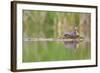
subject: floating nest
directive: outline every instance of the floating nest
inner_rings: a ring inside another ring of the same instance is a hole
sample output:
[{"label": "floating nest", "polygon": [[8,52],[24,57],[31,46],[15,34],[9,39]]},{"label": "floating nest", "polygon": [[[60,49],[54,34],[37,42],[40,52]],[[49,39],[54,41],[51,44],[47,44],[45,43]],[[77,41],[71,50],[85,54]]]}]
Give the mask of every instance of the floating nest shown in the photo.
[{"label": "floating nest", "polygon": [[83,39],[83,37],[81,37],[78,35],[73,35],[65,34],[63,38],[64,39]]}]

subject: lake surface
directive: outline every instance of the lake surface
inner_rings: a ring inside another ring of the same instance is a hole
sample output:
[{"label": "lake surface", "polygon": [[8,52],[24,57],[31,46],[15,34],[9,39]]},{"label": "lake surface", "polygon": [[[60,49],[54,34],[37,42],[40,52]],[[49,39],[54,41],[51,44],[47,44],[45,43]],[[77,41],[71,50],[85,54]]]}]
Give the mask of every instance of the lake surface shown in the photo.
[{"label": "lake surface", "polygon": [[57,61],[72,60],[81,60],[90,59],[91,57],[91,49],[90,45],[91,46],[90,42],[82,41],[24,41],[23,44],[23,52],[22,50],[23,54],[22,52],[23,56],[23,62],[33,62],[48,61]]}]

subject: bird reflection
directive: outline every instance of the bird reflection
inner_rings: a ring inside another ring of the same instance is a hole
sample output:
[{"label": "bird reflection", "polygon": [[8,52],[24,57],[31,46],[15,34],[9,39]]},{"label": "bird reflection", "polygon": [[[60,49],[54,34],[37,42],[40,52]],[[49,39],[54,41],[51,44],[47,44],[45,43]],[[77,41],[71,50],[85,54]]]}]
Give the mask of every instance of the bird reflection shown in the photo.
[{"label": "bird reflection", "polygon": [[66,48],[70,48],[73,49],[77,48],[77,46],[79,42],[80,41],[64,41],[64,44]]}]

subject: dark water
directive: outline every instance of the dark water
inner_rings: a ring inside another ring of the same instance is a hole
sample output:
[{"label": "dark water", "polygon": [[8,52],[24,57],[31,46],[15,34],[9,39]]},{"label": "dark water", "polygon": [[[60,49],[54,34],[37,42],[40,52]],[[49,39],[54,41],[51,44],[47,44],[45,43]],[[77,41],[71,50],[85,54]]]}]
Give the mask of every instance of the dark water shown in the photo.
[{"label": "dark water", "polygon": [[55,41],[57,42],[51,41],[31,41],[25,42],[24,40],[23,49],[23,62],[32,62],[47,61],[55,61],[70,60],[79,60],[90,59],[91,57],[91,51],[90,42],[80,41],[71,41],[67,42],[69,41],[59,42]]}]

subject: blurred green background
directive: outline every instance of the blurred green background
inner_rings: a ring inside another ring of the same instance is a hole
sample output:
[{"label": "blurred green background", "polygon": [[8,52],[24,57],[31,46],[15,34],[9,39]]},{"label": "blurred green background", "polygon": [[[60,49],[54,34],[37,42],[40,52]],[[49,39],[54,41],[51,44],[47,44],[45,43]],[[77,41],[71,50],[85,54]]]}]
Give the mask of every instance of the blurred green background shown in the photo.
[{"label": "blurred green background", "polygon": [[[31,62],[48,61],[52,61],[69,60],[75,60],[86,59],[90,59],[91,57],[91,45],[90,41],[91,39],[91,32],[90,34],[91,28],[91,14],[89,13],[82,13],[68,12],[64,12],[46,11],[41,11],[27,10],[23,10],[23,41],[23,62]],[[80,35],[85,38],[84,42],[79,42],[74,49],[73,49],[69,47],[65,47],[66,43],[65,45],[64,42],[56,41],[25,41],[24,39],[31,38],[63,38],[64,32],[71,32],[73,29],[73,27],[77,27],[78,29],[79,35]]]}]

